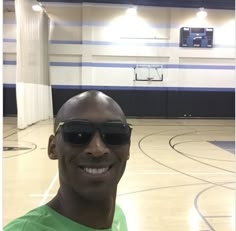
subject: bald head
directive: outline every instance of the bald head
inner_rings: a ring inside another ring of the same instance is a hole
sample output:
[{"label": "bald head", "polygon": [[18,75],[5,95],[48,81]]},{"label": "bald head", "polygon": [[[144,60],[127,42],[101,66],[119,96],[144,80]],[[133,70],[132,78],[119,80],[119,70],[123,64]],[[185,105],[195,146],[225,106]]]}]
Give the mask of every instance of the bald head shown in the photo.
[{"label": "bald head", "polygon": [[122,110],[118,104],[110,97],[103,93],[99,91],[91,90],[93,91],[88,91],[75,96],[71,98],[63,104],[56,116],[54,127],[54,133],[59,122],[68,120],[77,119],[86,119],[94,121],[111,120],[120,120],[124,122],[126,121],[125,116]]}]

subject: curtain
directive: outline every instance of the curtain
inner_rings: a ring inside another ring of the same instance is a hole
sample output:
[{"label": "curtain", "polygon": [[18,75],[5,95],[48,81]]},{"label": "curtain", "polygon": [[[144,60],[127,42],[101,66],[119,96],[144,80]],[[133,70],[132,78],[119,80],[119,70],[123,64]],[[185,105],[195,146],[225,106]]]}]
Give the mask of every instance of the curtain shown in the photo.
[{"label": "curtain", "polygon": [[39,12],[34,12],[32,9],[32,4],[36,1],[28,0],[15,0],[15,4],[17,36],[17,44],[16,57],[17,61],[16,74],[16,90],[17,112],[17,126],[20,130],[39,121],[49,119],[53,117],[52,106],[52,97],[49,76],[48,51],[49,21],[47,14],[43,10]]}]

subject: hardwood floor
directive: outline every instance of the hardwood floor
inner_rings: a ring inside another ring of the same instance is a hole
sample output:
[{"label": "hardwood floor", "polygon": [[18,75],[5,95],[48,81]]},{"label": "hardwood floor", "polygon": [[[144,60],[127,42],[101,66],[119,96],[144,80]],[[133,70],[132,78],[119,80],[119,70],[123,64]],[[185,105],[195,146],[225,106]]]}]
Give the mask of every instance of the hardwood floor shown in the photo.
[{"label": "hardwood floor", "polygon": [[[117,202],[124,210],[130,231],[235,231],[235,156],[234,152],[235,130],[234,120],[172,119],[130,119],[129,121],[133,126],[130,161],[129,159],[126,171],[119,185],[118,191]],[[35,207],[45,203],[57,192],[58,184],[57,161],[48,160],[47,151],[48,136],[52,133],[52,121],[42,121],[24,130],[16,130],[16,118],[10,117],[4,117],[3,139],[3,224],[7,223],[13,219],[22,215]]]}]

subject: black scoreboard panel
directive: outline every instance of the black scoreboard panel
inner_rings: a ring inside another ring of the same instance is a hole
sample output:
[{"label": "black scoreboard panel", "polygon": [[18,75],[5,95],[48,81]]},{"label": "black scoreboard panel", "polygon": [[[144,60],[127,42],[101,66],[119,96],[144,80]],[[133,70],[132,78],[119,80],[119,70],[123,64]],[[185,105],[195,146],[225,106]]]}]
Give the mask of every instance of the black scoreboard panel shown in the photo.
[{"label": "black scoreboard panel", "polygon": [[206,48],[212,48],[213,46],[213,33],[214,29],[212,28],[195,28],[187,27],[184,27],[180,28],[180,47],[187,47]]}]

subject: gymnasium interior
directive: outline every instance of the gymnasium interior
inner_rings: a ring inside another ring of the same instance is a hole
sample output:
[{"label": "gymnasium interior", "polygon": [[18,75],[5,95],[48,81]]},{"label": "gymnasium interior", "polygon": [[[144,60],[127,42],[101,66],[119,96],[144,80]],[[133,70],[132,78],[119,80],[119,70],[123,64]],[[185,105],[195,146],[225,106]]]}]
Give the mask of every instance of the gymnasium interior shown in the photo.
[{"label": "gymnasium interior", "polygon": [[71,97],[88,90],[100,90],[118,102],[133,127],[130,154],[125,173],[118,187],[117,202],[125,213],[129,231],[235,231],[235,59],[235,1],[231,0],[103,0],[46,0],[42,1],[30,0],[3,0],[3,146],[3,225],[50,200],[56,193],[59,185],[58,180],[57,162],[49,160],[47,152],[48,138],[53,132],[54,118],[61,106]]}]

